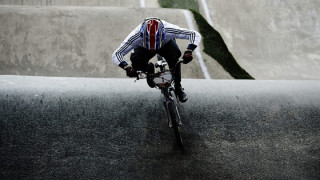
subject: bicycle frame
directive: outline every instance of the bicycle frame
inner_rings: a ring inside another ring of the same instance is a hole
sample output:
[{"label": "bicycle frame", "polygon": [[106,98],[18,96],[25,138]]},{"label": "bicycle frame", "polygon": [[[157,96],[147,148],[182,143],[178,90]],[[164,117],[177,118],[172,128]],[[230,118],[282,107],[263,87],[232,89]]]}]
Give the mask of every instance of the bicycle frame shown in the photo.
[{"label": "bicycle frame", "polygon": [[174,78],[173,73],[177,65],[183,61],[179,60],[176,65],[173,69],[169,70],[168,70],[164,67],[168,64],[167,63],[166,61],[162,59],[162,57],[158,55],[158,61],[155,65],[156,68],[160,68],[160,71],[154,74],[149,75],[145,72],[139,71],[137,71],[138,76],[136,80],[148,78],[152,78],[152,80],[154,83],[156,88],[160,89],[162,94],[164,95],[164,98],[163,103],[165,107],[168,119],[168,126],[174,130],[174,133],[176,137],[177,142],[179,146],[182,150],[184,149],[180,132],[179,128],[182,124],[180,115],[179,113],[177,104],[179,103],[178,99],[175,93],[174,84]]},{"label": "bicycle frame", "polygon": [[172,86],[162,89],[161,90],[164,95],[164,100],[163,102],[167,112],[168,118],[168,124],[171,129],[172,125],[172,121],[169,110],[169,103],[172,103],[173,105],[174,110],[175,108],[175,113],[178,121],[177,122],[179,127],[182,124],[180,115],[178,109],[177,104],[179,103],[178,99],[175,94],[173,86]]},{"label": "bicycle frame", "polygon": [[[182,124],[181,119],[181,117],[179,113],[177,105],[179,102],[178,98],[176,96],[174,86],[174,77],[172,72],[174,71],[176,66],[183,61],[178,61],[176,65],[173,69],[170,70],[166,69],[167,63],[166,61],[161,58],[163,57],[158,56],[158,61],[155,65],[155,67],[160,69],[161,70],[153,75],[152,76],[153,80],[156,86],[156,88],[160,89],[162,94],[164,95],[164,99],[163,101],[165,108],[167,112],[169,122],[168,123],[168,124],[171,129],[172,125],[172,117],[171,119],[170,114],[168,111],[168,104],[172,102],[174,108],[176,113],[178,127]],[[137,80],[141,79],[145,79],[147,76],[147,72],[137,71],[138,75]]]}]

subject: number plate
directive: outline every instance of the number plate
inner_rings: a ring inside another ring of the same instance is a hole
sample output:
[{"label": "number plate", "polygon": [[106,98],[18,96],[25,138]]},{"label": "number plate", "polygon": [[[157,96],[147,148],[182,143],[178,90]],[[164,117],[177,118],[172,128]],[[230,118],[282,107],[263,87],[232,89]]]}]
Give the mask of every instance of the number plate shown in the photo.
[{"label": "number plate", "polygon": [[163,85],[167,83],[169,83],[169,85],[172,81],[172,76],[171,72],[167,71],[167,72],[162,73],[158,76],[153,79],[154,83],[157,85]]}]

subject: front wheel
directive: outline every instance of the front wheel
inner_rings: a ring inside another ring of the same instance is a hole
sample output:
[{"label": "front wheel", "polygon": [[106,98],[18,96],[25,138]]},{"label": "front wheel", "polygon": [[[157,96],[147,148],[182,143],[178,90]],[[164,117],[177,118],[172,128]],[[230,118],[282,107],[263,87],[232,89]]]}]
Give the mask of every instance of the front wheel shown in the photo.
[{"label": "front wheel", "polygon": [[177,142],[179,146],[179,147],[183,148],[183,146],[182,139],[180,134],[179,127],[180,126],[178,120],[179,113],[177,112],[177,108],[175,106],[173,101],[169,101],[167,105],[168,114],[170,117],[170,119],[172,123],[172,127],[174,131],[174,133],[176,137]]}]

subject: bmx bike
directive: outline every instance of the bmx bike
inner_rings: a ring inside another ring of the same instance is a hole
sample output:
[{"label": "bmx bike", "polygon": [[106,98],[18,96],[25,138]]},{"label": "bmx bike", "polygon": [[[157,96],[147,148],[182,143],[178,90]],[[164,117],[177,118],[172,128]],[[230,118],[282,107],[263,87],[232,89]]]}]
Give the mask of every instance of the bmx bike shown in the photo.
[{"label": "bmx bike", "polygon": [[177,97],[175,93],[173,72],[174,72],[178,64],[179,64],[184,61],[182,60],[178,61],[173,69],[166,69],[167,63],[160,55],[157,55],[158,61],[154,64],[155,67],[160,69],[161,70],[153,74],[149,74],[146,72],[141,71],[137,71],[138,77],[137,75],[137,80],[149,78],[154,84],[156,88],[160,90],[164,97],[163,102],[167,114],[168,120],[168,126],[173,129],[176,138],[177,144],[179,147],[183,149],[183,145],[182,138],[180,132],[180,128],[182,124],[180,114],[178,108],[179,99]]}]

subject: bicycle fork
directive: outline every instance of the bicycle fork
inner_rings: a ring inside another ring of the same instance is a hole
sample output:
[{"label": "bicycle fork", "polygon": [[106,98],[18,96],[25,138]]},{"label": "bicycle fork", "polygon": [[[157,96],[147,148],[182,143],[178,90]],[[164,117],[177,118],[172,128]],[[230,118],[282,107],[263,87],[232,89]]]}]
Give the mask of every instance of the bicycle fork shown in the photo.
[{"label": "bicycle fork", "polygon": [[[167,92],[163,94],[165,95],[163,103],[165,107],[167,113],[168,121],[168,125],[171,129],[173,125],[173,122],[176,123],[177,126],[181,126],[182,124],[180,115],[178,110],[177,103],[174,99],[170,93],[170,96],[168,90]],[[169,108],[173,108],[174,115],[171,114]],[[169,104],[172,103],[172,106],[169,107]],[[173,119],[174,118],[176,119]]]}]

